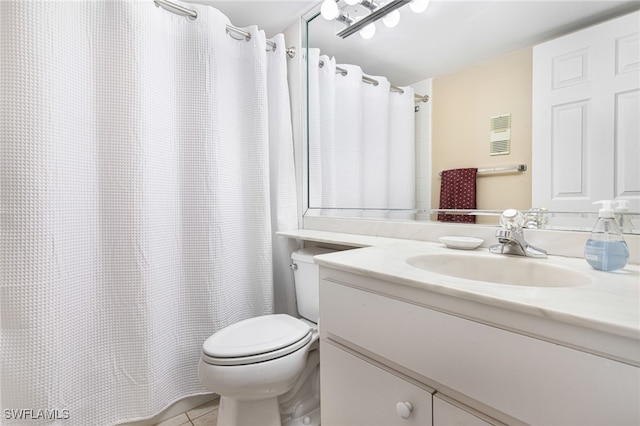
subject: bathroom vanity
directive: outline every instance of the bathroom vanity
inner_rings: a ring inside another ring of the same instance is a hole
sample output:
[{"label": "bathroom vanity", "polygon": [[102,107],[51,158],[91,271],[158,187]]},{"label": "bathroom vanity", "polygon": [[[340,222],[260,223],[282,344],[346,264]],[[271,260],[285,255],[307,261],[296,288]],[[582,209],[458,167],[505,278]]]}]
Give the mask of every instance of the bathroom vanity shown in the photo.
[{"label": "bathroom vanity", "polygon": [[[638,266],[628,266],[622,273],[612,274],[593,270],[581,259],[561,258],[533,259],[494,255],[480,249],[471,253],[447,249],[430,242],[402,242],[315,257],[320,269],[321,392],[323,425],[480,425],[497,424],[576,425],[640,425],[640,288]],[[461,278],[457,256],[478,256],[476,276],[483,278],[492,270],[503,268],[503,283]],[[417,262],[435,255],[441,265],[439,273],[430,272],[428,262]],[[519,282],[534,275],[536,282]]]}]

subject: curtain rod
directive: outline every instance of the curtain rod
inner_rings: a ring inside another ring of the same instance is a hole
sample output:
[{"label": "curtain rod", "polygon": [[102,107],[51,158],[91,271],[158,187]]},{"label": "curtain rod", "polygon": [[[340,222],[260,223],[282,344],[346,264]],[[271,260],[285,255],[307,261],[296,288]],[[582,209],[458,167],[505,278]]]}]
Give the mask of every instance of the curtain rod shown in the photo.
[{"label": "curtain rod", "polygon": [[[380,83],[378,81],[363,74],[362,79],[363,82],[376,86]],[[425,95],[413,94],[415,99],[424,102],[429,102],[429,96]],[[389,90],[395,92],[402,94],[404,93],[404,90],[397,86],[391,85]],[[348,71],[340,67],[336,66],[336,72],[344,76],[348,74]],[[321,69],[324,65],[324,61],[319,61],[319,66]]]},{"label": "curtain rod", "polygon": [[[167,0],[154,0],[155,5],[168,11],[188,18],[193,20],[197,19],[197,13],[195,10],[191,10]],[[228,33],[232,32],[244,37],[247,41],[251,39],[251,34],[231,25],[226,25],[226,32]],[[289,58],[293,58],[295,55],[295,48],[287,48],[286,52]],[[275,51],[277,46],[274,42],[266,39],[266,43]]]},{"label": "curtain rod", "polygon": [[[476,173],[488,173],[508,171],[515,171],[522,172],[527,171],[527,164],[517,164],[519,165],[505,166],[478,169]],[[442,172],[439,172],[439,176],[442,176]]]}]

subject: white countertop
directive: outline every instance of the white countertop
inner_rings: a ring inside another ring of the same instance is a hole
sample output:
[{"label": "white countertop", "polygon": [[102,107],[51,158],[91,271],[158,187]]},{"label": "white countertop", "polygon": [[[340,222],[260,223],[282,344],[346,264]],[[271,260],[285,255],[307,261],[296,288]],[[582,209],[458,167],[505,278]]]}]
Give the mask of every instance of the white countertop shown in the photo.
[{"label": "white countertop", "polygon": [[400,241],[412,241],[410,240],[355,234],[301,229],[302,230],[284,231],[277,232],[277,235],[307,241],[348,246],[353,247],[362,247],[379,246],[389,244],[396,244]]},{"label": "white countertop", "polygon": [[[449,249],[439,243],[364,236],[317,231],[301,230],[280,234],[303,240],[366,247],[317,256],[316,260],[319,265],[438,294],[497,307],[505,310],[598,332],[625,340],[626,349],[621,349],[625,354],[618,354],[616,348],[608,348],[612,342],[593,343],[596,350],[600,345],[602,353],[609,353],[640,366],[640,271],[638,265],[627,265],[624,269],[614,272],[604,272],[595,270],[588,265],[584,259],[555,256],[544,258],[526,258],[532,262],[543,262],[579,271],[591,277],[591,283],[574,287],[533,287],[467,280],[429,272],[407,264],[406,259],[415,255],[448,253],[471,254],[481,256],[502,256],[490,253],[484,248],[470,251]],[[532,334],[538,335],[548,333],[551,340],[558,339],[547,322],[544,328],[538,327]],[[565,330],[565,335],[569,341],[571,332]]]}]

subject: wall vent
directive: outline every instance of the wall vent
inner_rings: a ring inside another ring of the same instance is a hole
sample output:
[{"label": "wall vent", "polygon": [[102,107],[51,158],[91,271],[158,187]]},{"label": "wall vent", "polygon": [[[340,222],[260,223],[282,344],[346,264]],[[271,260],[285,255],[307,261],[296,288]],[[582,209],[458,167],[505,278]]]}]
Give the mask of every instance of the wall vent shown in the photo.
[{"label": "wall vent", "polygon": [[491,125],[490,148],[490,155],[505,155],[510,153],[511,114],[499,115],[491,118]]}]

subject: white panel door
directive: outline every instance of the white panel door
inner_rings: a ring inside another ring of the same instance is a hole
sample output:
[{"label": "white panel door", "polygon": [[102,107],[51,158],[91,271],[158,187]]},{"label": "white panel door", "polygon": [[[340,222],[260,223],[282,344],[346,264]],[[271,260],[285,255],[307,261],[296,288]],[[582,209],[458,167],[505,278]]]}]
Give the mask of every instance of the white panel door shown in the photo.
[{"label": "white panel door", "polygon": [[533,52],[533,111],[532,206],[561,211],[594,211],[598,209],[592,202],[603,199],[628,199],[632,211],[640,210],[640,46],[640,12],[636,12],[536,46]]},{"label": "white panel door", "polygon": [[[615,197],[632,200],[638,200],[640,191],[640,91],[638,89],[616,94],[616,115],[615,128],[616,136],[615,185]],[[637,212],[639,208],[633,208]]]}]

